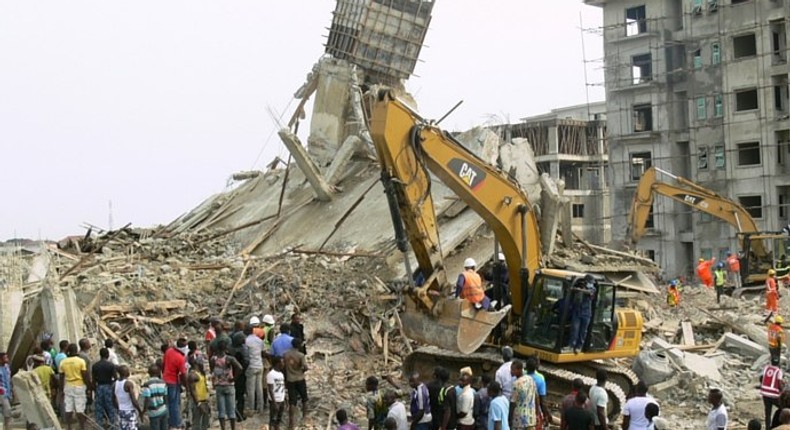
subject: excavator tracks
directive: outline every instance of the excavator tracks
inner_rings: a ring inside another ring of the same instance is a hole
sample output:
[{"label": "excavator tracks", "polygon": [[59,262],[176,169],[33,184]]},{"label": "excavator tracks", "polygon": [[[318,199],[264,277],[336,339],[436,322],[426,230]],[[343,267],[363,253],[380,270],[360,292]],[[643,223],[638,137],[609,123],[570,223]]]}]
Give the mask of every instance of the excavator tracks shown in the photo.
[{"label": "excavator tracks", "polygon": [[[557,391],[557,387],[569,387],[574,379],[580,378],[586,386],[594,386],[597,382],[595,376],[597,369],[602,368],[608,371],[609,379],[605,386],[610,402],[608,409],[608,416],[613,417],[618,416],[627,399],[627,395],[638,381],[638,377],[629,369],[601,360],[559,365],[542,361],[539,370],[547,379],[547,383],[552,394],[563,396],[568,392]],[[418,348],[404,360],[404,373],[408,375],[417,371],[425,381],[431,378],[433,370],[436,366],[443,366],[457,375],[462,367],[470,366],[476,376],[486,373],[493,376],[502,363],[501,354],[498,349],[484,347],[472,354],[464,355],[445,350],[432,346]]]}]

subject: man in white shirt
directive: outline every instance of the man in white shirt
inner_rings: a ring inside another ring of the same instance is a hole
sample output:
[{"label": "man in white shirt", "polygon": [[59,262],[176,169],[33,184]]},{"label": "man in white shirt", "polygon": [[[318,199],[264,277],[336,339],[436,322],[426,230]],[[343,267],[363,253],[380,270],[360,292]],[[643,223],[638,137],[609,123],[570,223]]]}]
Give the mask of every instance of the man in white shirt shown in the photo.
[{"label": "man in white shirt", "polygon": [[723,395],[720,389],[716,388],[712,388],[709,392],[708,397],[708,401],[712,406],[711,410],[708,414],[706,426],[707,430],[726,430],[728,422],[728,416],[726,408],[722,403]]},{"label": "man in white shirt", "polygon": [[461,393],[457,397],[456,403],[457,417],[457,426],[458,430],[473,430],[475,427],[475,419],[473,414],[474,398],[474,391],[470,385],[472,377],[471,374],[462,371],[459,381],[461,388]]},{"label": "man in white shirt", "polygon": [[120,365],[120,361],[117,354],[114,350],[114,342],[113,340],[109,338],[105,340],[105,348],[107,348],[109,352],[109,360],[113,365],[118,366]]},{"label": "man in white shirt", "polygon": [[407,430],[409,429],[407,413],[404,403],[396,400],[396,396],[394,392],[388,389],[383,395],[383,400],[388,409],[387,418],[393,418],[397,424],[397,430]]},{"label": "man in white shirt", "polygon": [[591,411],[594,416],[595,430],[605,430],[607,427],[607,416],[608,394],[606,391],[605,387],[608,377],[608,372],[604,369],[598,369],[596,372],[596,376],[597,384],[589,389],[589,396]]},{"label": "man in white shirt", "polygon": [[512,348],[506,345],[502,350],[503,363],[496,372],[495,377],[495,381],[499,383],[502,389],[502,393],[508,400],[511,395],[514,378],[511,373],[511,366],[514,354]]},{"label": "man in white shirt", "polygon": [[657,404],[655,399],[647,395],[648,388],[644,382],[640,381],[635,388],[636,395],[627,401],[623,408],[623,429],[628,430],[647,430],[650,425],[650,422],[645,415],[645,411],[647,404],[652,403]]}]

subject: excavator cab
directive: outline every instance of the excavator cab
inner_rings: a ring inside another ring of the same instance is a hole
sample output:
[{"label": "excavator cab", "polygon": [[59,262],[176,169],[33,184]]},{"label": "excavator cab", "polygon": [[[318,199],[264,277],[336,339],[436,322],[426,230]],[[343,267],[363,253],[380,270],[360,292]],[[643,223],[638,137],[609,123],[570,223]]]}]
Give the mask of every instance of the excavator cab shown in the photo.
[{"label": "excavator cab", "polygon": [[596,278],[596,291],[592,299],[592,317],[580,355],[569,353],[565,347],[571,342],[573,315],[576,310],[574,304],[580,302],[580,292],[574,291],[574,287],[585,282],[585,274],[553,269],[543,269],[536,276],[531,298],[526,308],[525,316],[522,321],[521,343],[527,348],[526,352],[537,353],[543,358],[555,362],[588,361],[592,354],[599,354],[601,358],[633,355],[633,348],[623,348],[624,344],[618,341],[618,337],[639,337],[636,333],[619,324],[618,312],[625,312],[632,316],[624,319],[635,319],[635,312],[628,310],[616,310],[616,286],[601,276]]}]

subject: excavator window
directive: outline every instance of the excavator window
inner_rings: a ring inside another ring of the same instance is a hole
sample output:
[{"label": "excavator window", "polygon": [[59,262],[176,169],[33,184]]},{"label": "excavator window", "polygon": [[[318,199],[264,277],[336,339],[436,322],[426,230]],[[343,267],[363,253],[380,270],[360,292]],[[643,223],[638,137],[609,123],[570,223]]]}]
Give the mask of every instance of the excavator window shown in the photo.
[{"label": "excavator window", "polygon": [[535,287],[526,313],[523,343],[547,350],[559,350],[568,339],[570,334],[570,317],[571,303],[566,293],[570,290],[570,282],[561,278],[538,276],[535,280]]},{"label": "excavator window", "polygon": [[608,350],[612,340],[617,332],[617,321],[614,315],[616,287],[612,284],[599,282],[596,287],[597,289],[597,295],[593,311],[593,318],[590,326],[588,342],[585,346],[584,351],[597,352]]},{"label": "excavator window", "polygon": [[[573,303],[579,293],[574,292],[571,288],[572,280],[552,277],[538,276],[535,281],[534,293],[527,310],[524,329],[524,343],[541,349],[560,352],[570,339],[573,307]],[[614,316],[615,301],[615,287],[609,283],[596,283],[596,293],[593,303],[593,317],[589,327],[588,336],[584,351],[607,351],[617,331],[616,320]],[[578,278],[574,282],[584,282],[583,278]]]}]

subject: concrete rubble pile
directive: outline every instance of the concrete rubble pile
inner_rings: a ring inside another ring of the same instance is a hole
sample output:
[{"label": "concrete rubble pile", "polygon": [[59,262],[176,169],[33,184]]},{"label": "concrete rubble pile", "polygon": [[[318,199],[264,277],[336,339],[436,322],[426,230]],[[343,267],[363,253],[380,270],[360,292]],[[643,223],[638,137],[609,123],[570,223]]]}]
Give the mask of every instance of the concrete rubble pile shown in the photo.
[{"label": "concrete rubble pile", "polygon": [[[662,415],[668,418],[675,428],[685,429],[702,428],[709,409],[706,399],[709,388],[718,387],[723,390],[730,417],[745,428],[750,418],[762,418],[762,401],[757,388],[762,369],[769,361],[763,295],[735,299],[723,295],[720,304],[716,304],[714,290],[695,285],[685,287],[679,309],[671,309],[656,296],[651,300],[647,296],[637,295],[630,298],[630,305],[640,310],[645,317],[646,332],[643,341],[643,350],[633,363],[633,367],[642,380],[650,385],[650,394],[658,399],[662,408]],[[790,299],[785,295],[781,300],[780,308],[790,307]],[[785,357],[782,364],[785,368],[790,364]]]},{"label": "concrete rubble pile", "polygon": [[[134,381],[141,383],[146,374],[147,366],[159,357],[161,343],[183,336],[202,342],[208,319],[219,314],[229,323],[249,320],[250,316],[274,315],[278,324],[287,321],[294,312],[302,313],[305,324],[310,371],[306,374],[311,397],[325,399],[317,404],[309,420],[323,426],[330,413],[340,407],[347,407],[358,418],[365,416],[358,401],[362,383],[370,374],[396,381],[404,354],[410,349],[401,335],[394,310],[398,304],[397,297],[377,275],[384,262],[381,258],[350,255],[341,256],[308,254],[287,251],[270,258],[238,257],[238,246],[225,239],[207,241],[205,236],[187,234],[168,238],[156,237],[162,230],[127,229],[99,236],[94,242],[105,242],[94,248],[94,253],[73,253],[52,246],[43,253],[53,254],[51,277],[57,279],[59,273],[66,273],[78,260],[80,267],[58,281],[57,290],[73,292],[84,316],[82,320],[85,335],[96,345],[109,337],[115,341],[119,355],[131,368]],[[14,362],[24,361],[30,350],[18,350]],[[43,324],[33,337],[38,340],[50,327]],[[99,359],[97,346],[91,352]]]}]

